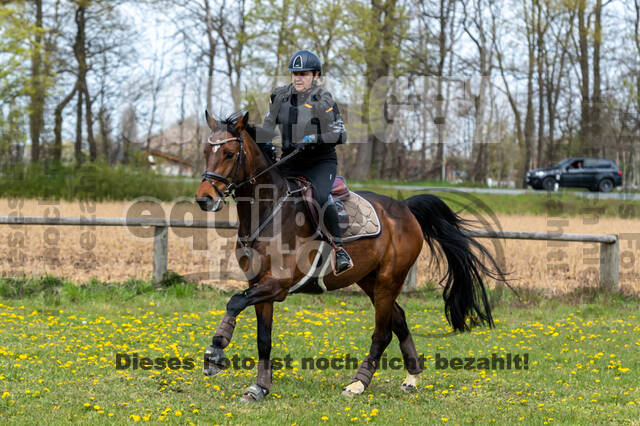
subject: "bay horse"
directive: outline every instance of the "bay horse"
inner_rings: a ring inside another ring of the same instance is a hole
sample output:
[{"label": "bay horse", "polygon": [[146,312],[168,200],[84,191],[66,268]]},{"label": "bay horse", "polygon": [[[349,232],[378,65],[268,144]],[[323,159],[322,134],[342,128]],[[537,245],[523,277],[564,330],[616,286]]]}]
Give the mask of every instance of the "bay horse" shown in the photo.
[{"label": "bay horse", "polygon": [[[248,124],[249,114],[235,113],[223,120],[216,120],[205,111],[206,120],[211,132],[204,149],[206,167],[196,195],[196,201],[204,211],[219,211],[231,195],[236,201],[239,224],[236,256],[247,278],[249,288],[232,296],[226,306],[226,312],[204,354],[204,375],[216,375],[230,363],[223,353],[232,338],[237,316],[246,308],[253,305],[257,318],[257,344],[258,352],[257,381],[248,388],[242,397],[243,401],[259,401],[270,392],[272,381],[270,354],[272,346],[273,303],[284,301],[293,285],[308,273],[300,265],[300,249],[302,242],[314,237],[317,230],[306,217],[306,205],[296,196],[297,188],[281,175],[277,166],[287,158],[274,163],[265,155],[255,141],[256,129]],[[383,352],[395,334],[398,339],[407,374],[400,388],[407,391],[415,390],[422,367],[403,310],[396,301],[409,270],[419,256],[425,240],[437,261],[443,254],[447,264],[443,289],[444,308],[447,320],[455,331],[465,331],[476,325],[484,324],[493,327],[493,321],[482,277],[501,279],[503,275],[495,260],[485,248],[465,233],[466,221],[453,212],[439,197],[426,194],[413,196],[401,202],[366,190],[356,192],[371,203],[380,218],[381,231],[378,235],[344,243],[355,264],[352,268],[336,277],[330,269],[324,279],[326,290],[335,290],[357,284],[370,299],[375,309],[375,325],[370,349],[350,383],[342,390],[345,397],[361,394],[370,383]],[[273,249],[273,238],[278,241],[278,249]]]}]

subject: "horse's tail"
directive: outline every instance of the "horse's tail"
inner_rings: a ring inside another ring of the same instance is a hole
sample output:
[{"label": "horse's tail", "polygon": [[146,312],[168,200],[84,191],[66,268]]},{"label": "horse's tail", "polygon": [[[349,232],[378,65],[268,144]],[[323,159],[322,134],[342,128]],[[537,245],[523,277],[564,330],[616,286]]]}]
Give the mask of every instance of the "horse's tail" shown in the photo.
[{"label": "horse's tail", "polygon": [[[472,324],[486,323],[489,327],[493,327],[493,320],[482,276],[485,275],[495,279],[504,280],[504,275],[491,254],[480,244],[465,233],[467,222],[450,209],[440,198],[428,193],[407,198],[405,202],[420,224],[424,237],[436,260],[440,260],[441,252],[447,259],[447,271],[442,281],[445,282],[443,297],[445,304],[445,313],[449,322],[455,330],[463,331],[471,329],[466,320],[468,316]],[[434,245],[434,240],[440,245],[440,253]],[[485,258],[489,266],[482,262],[481,258]],[[480,256],[476,255],[474,249]]]}]

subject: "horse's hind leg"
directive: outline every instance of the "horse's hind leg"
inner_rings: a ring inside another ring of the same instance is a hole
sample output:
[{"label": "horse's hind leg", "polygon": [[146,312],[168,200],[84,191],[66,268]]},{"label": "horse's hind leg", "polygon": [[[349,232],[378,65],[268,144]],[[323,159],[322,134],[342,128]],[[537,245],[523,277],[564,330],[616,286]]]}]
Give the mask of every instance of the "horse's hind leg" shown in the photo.
[{"label": "horse's hind leg", "polygon": [[345,388],[343,392],[343,396],[352,396],[363,393],[366,388],[370,383],[384,351],[392,339],[392,313],[395,296],[390,288],[381,288],[380,291],[375,291],[373,299],[375,310],[375,327],[370,348],[369,353],[362,362],[353,379],[352,383]]},{"label": "horse's hind leg", "polygon": [[419,358],[409,329],[406,320],[405,313],[396,301],[393,306],[392,317],[392,328],[394,333],[398,339],[400,348],[403,358],[405,367],[407,371],[407,375],[402,384],[401,389],[409,392],[416,389],[419,374],[423,371],[423,366]]}]

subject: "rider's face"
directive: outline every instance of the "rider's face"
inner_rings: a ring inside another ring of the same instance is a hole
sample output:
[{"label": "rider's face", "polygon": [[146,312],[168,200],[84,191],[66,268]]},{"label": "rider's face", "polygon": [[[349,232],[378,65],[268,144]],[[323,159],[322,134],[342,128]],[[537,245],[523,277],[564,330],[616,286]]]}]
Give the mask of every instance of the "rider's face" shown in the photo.
[{"label": "rider's face", "polygon": [[311,87],[314,77],[313,71],[294,71],[292,74],[292,82],[296,91],[301,92],[307,90]]}]

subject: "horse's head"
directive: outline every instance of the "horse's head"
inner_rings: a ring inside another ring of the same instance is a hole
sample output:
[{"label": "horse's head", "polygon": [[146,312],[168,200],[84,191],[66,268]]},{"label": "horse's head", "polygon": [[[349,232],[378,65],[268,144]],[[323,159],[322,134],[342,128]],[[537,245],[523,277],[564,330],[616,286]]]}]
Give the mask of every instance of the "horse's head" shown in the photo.
[{"label": "horse's head", "polygon": [[244,116],[234,115],[219,123],[205,111],[206,121],[212,132],[208,139],[204,149],[205,159],[205,169],[196,196],[196,200],[202,210],[209,211],[219,211],[225,202],[226,197],[233,194],[234,190],[246,177],[247,152],[245,148],[245,131],[249,116],[247,112]]}]

